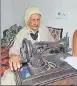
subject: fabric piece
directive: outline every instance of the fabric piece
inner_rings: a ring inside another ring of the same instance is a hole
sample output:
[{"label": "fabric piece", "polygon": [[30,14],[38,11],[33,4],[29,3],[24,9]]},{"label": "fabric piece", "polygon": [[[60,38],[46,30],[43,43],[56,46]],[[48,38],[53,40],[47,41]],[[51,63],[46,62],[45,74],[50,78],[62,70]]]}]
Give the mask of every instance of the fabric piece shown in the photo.
[{"label": "fabric piece", "polygon": [[38,31],[34,34],[35,33],[30,33],[31,36],[33,40],[36,40],[38,36],[38,32],[40,31]]},{"label": "fabric piece", "polygon": [[49,31],[54,39],[56,40],[54,41],[59,41],[62,37],[63,28],[62,30],[62,28],[58,28],[48,27]]},{"label": "fabric piece", "polygon": [[9,67],[9,48],[3,48],[0,50],[1,54],[1,77],[2,77],[4,73]]},{"label": "fabric piece", "polygon": [[30,77],[30,75],[28,67],[23,67],[22,71],[21,72],[21,77],[24,79]]},{"label": "fabric piece", "polygon": [[6,86],[9,85],[16,85],[16,80],[14,72],[9,69],[7,69],[4,73],[3,77],[1,77],[1,85],[5,86],[6,84]]},{"label": "fabric piece", "polygon": [[22,27],[21,26],[17,26],[17,24],[13,25],[10,27],[10,28],[3,31],[3,38],[1,40],[1,47],[4,48],[8,46],[9,47],[11,47],[13,45],[14,41],[14,39],[16,35],[20,30]]},{"label": "fabric piece", "polygon": [[77,57],[73,56],[69,57],[68,57],[65,59],[63,60],[66,62],[70,65],[77,70]]}]

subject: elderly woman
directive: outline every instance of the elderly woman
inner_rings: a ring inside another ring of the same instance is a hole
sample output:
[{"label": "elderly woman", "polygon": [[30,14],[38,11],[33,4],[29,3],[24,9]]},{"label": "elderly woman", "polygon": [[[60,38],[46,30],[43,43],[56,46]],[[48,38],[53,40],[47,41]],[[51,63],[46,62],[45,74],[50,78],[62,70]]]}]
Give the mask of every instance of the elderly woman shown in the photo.
[{"label": "elderly woman", "polygon": [[39,41],[52,41],[53,43],[54,40],[49,31],[47,27],[43,26],[41,23],[41,19],[42,15],[39,9],[40,8],[38,8],[34,6],[30,6],[26,9],[25,16],[25,27],[20,30],[19,32],[16,36],[14,43],[10,50],[9,55],[10,59],[9,62],[11,70],[13,70],[13,67],[16,71],[18,67],[19,69],[20,65],[20,62],[19,61],[21,56],[20,55],[20,48],[22,44],[23,39],[25,38],[29,40],[31,40],[32,43]]}]

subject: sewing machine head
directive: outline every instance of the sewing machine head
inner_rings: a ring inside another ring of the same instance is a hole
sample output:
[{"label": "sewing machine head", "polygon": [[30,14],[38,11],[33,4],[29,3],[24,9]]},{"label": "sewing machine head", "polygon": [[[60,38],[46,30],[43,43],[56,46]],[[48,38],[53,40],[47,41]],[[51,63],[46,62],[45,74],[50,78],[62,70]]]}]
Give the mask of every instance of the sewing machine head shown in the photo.
[{"label": "sewing machine head", "polygon": [[[32,55],[30,54],[34,55],[33,54],[37,55],[39,53],[40,54],[44,54],[44,53],[48,54],[61,53],[66,53],[70,51],[69,46],[69,40],[68,33],[66,33],[66,37],[63,38],[56,42],[51,42],[45,41],[35,42],[34,44],[30,43],[32,42],[26,39],[23,40],[22,47],[24,45],[26,45],[24,46],[25,48],[25,49],[29,49],[27,50],[30,56]],[[25,46],[28,46],[26,47]],[[48,52],[47,53],[47,51],[48,51]]]},{"label": "sewing machine head", "polygon": [[38,68],[42,66],[42,65],[46,65],[47,67],[47,63],[46,62],[49,56],[51,58],[51,62],[53,57],[55,57],[53,58],[58,57],[58,59],[61,58],[65,58],[70,55],[66,53],[70,52],[69,51],[69,38],[66,33],[66,37],[65,37],[60,40],[56,42],[45,42],[47,41],[35,42],[33,45],[30,40],[28,40],[25,38],[22,43],[22,46],[20,50],[21,54],[21,56],[23,59],[22,58],[22,63],[29,62],[33,67]]},{"label": "sewing machine head", "polygon": [[[72,56],[68,53],[69,51],[69,38],[66,34],[66,37],[65,37],[60,40],[56,42],[47,42],[45,41],[37,42],[33,44],[32,44],[30,40],[28,40],[25,38],[22,43],[22,46],[20,50],[21,55],[22,59],[22,68],[25,70],[22,72],[20,71],[16,73],[17,77],[17,81],[20,82],[21,82],[24,84],[25,82],[23,83],[23,79],[22,76],[25,77],[24,79],[26,80],[26,75],[23,75],[23,72],[26,71],[28,72],[29,79],[31,76],[35,77],[35,75],[41,75],[43,72],[44,74],[47,73],[48,70],[51,71],[56,68],[65,66],[67,65],[66,62],[65,62],[60,58],[66,58],[68,56]],[[26,64],[23,66],[23,65],[25,62]],[[26,67],[27,65],[27,69]]]}]

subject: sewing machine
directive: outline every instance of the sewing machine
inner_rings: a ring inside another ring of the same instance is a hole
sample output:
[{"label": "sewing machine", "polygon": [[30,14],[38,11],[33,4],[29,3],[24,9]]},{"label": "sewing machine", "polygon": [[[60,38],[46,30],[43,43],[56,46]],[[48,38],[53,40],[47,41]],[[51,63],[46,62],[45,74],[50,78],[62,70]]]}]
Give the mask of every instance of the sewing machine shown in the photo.
[{"label": "sewing machine", "polygon": [[[67,78],[72,78],[70,77],[76,76],[76,80],[77,78],[77,71],[69,65],[64,61],[61,59],[67,58],[65,57],[71,56],[68,52],[70,51],[69,44],[69,38],[66,33],[66,37],[65,37],[60,40],[56,42],[47,42],[41,41],[43,42],[37,42],[33,44],[31,43],[32,42],[26,39],[23,40],[21,49],[20,49],[22,60],[22,64],[25,64],[23,65],[25,66],[22,65],[22,68],[25,68],[27,66],[29,74],[29,77],[25,78],[27,77],[23,78],[21,76],[21,71],[19,70],[15,72],[17,79],[16,78],[17,85],[49,85],[47,84],[51,85],[56,83],[54,82],[57,82],[63,80]],[[69,83],[67,84],[77,84],[75,81],[77,81],[73,79],[74,81],[69,80]]]}]

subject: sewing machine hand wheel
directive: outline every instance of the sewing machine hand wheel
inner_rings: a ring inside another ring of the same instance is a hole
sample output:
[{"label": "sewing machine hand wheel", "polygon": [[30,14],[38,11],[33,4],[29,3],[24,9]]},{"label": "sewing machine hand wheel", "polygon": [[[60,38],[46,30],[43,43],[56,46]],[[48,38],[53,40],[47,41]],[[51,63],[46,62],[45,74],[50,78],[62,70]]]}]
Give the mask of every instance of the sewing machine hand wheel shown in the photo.
[{"label": "sewing machine hand wheel", "polygon": [[22,63],[26,63],[26,62],[30,61],[32,54],[32,48],[33,50],[32,45],[31,41],[30,41],[25,38],[24,38],[22,42],[22,47],[20,48],[20,52],[22,59]]}]

